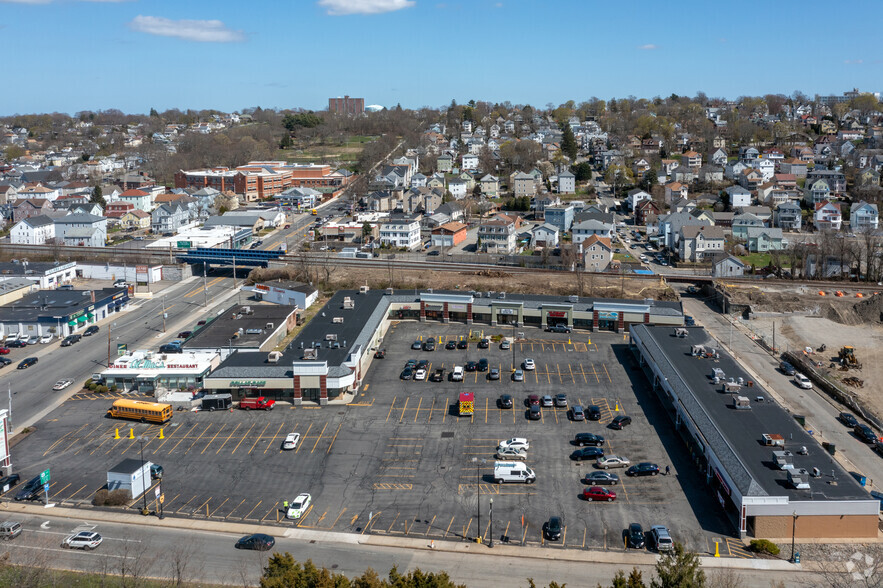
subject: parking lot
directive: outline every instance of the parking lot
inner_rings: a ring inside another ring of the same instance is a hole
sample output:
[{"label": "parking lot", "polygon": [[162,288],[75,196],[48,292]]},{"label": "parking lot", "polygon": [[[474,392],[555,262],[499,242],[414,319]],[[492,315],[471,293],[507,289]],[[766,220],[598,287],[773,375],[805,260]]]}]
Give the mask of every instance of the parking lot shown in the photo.
[{"label": "parking lot", "polygon": [[[534,328],[515,329],[525,335],[505,351],[495,342],[487,349],[444,349],[444,342],[473,336],[513,335],[512,328],[405,322],[392,326],[383,344],[387,358],[375,361],[351,405],[316,407],[279,405],[271,412],[178,412],[165,427],[103,419],[112,399],[79,394],[46,419],[28,439],[16,446],[13,455],[24,478],[51,468],[50,499],[68,504],[86,504],[104,483],[106,471],[124,458],[139,458],[143,444],[144,458],[164,466],[164,514],[236,521],[277,522],[283,502],[304,491],[312,494],[312,505],[303,518],[281,524],[344,532],[398,534],[444,540],[490,539],[558,548],[623,548],[623,530],[632,522],[667,525],[675,539],[700,553],[714,552],[713,540],[729,530],[660,405],[630,361],[625,337],[611,333],[550,334]],[[672,475],[629,478],[619,469],[620,484],[606,487],[618,494],[615,502],[587,502],[580,499],[585,474],[594,470],[591,461],[571,462],[572,440],[577,432],[591,432],[605,436],[604,453],[627,457],[633,464],[644,461],[672,467]],[[537,474],[536,484],[493,484],[494,451],[500,440],[523,436],[530,440],[527,463]],[[502,372],[500,380],[487,380],[487,372],[467,372],[463,382],[404,381],[398,378],[407,359],[428,360],[428,373],[483,358]],[[596,405],[601,409],[601,421],[572,421],[567,407],[543,408],[541,421],[528,421],[526,396],[565,393],[569,404]],[[564,528],[560,541],[546,542],[540,530],[551,515],[563,516]],[[474,414],[458,417],[457,398],[462,390],[475,393]],[[512,380],[511,373],[528,356],[537,363],[521,383]],[[729,539],[720,546],[723,556],[748,557],[737,540]],[[432,352],[410,350],[412,342],[431,337],[442,343]],[[280,443],[289,432],[301,433],[298,449],[282,452]],[[629,415],[634,422],[622,430],[610,430],[609,423],[617,415]],[[504,392],[515,397],[514,409],[501,408],[497,401]],[[493,499],[493,531],[489,516]],[[130,508],[140,509],[140,498]]]}]

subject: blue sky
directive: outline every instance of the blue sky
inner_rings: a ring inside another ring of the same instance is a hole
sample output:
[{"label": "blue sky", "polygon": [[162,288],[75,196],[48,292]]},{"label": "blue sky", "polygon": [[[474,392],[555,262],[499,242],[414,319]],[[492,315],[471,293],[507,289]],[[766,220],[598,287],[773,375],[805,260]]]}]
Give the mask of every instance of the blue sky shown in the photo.
[{"label": "blue sky", "polygon": [[229,112],[250,106],[325,109],[328,97],[347,95],[365,98],[367,104],[435,107],[471,99],[539,105],[599,97],[694,95],[698,91],[730,98],[769,93],[840,93],[855,87],[869,91],[883,91],[883,46],[875,29],[883,19],[883,3],[878,0],[831,2],[827,0],[711,2],[697,0],[612,2],[597,0],[256,0],[249,2],[221,0],[0,0],[0,52],[4,57],[4,87],[0,92],[0,114],[110,109],[146,113],[151,108],[215,108]]}]

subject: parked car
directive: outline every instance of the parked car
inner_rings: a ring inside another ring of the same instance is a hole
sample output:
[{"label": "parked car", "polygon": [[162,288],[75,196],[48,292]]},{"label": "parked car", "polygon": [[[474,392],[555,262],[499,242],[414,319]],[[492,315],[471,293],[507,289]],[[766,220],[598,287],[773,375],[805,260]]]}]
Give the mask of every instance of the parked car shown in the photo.
[{"label": "parked car", "polygon": [[860,441],[867,443],[872,444],[876,443],[877,438],[874,432],[868,425],[864,424],[858,424],[853,428],[853,432]]},{"label": "parked car", "polygon": [[541,408],[537,405],[530,405],[528,415],[529,420],[541,420],[542,418]]},{"label": "parked car", "polygon": [[530,441],[526,438],[520,438],[516,437],[510,439],[501,441],[498,445],[498,449],[507,448],[522,448],[526,451],[530,449]]},{"label": "parked car", "polygon": [[164,472],[163,466],[156,464],[150,464],[150,471],[151,479],[155,480],[162,479]]},{"label": "parked car", "polygon": [[526,358],[523,363],[523,368],[528,371],[536,370],[535,369],[535,363],[533,359],[531,358]]},{"label": "parked car", "polygon": [[567,396],[563,393],[558,393],[554,399],[554,403],[556,407],[568,407]]},{"label": "parked car", "polygon": [[275,544],[275,539],[271,536],[262,533],[258,533],[241,537],[234,546],[238,549],[245,549],[261,551],[266,551],[271,549]]},{"label": "parked car", "polygon": [[0,478],[0,492],[6,492],[20,482],[20,474],[11,474]]},{"label": "parked car", "polygon": [[800,373],[795,373],[794,378],[795,384],[802,389],[812,389],[812,384],[811,380],[804,375]]},{"label": "parked car", "polygon": [[845,412],[841,412],[837,418],[845,425],[849,427],[855,427],[859,425],[859,421],[857,420],[855,416],[850,413]]},{"label": "parked car", "polygon": [[477,362],[473,361],[468,361],[465,365],[465,370],[468,372],[472,372],[477,371],[478,367],[478,366]]},{"label": "parked car", "polygon": [[543,407],[553,407],[554,403],[553,399],[551,395],[544,395],[541,400],[541,403]]},{"label": "parked car", "polygon": [[500,378],[500,370],[497,368],[491,368],[487,376],[489,380],[499,380]]},{"label": "parked car", "polygon": [[626,532],[627,542],[628,548],[641,549],[645,548],[645,535],[642,526],[638,523],[631,523]]},{"label": "parked car", "polygon": [[384,359],[385,357],[385,349],[377,349],[374,354],[374,358],[379,359]]},{"label": "parked car", "polygon": [[588,419],[594,421],[601,420],[601,412],[600,408],[596,405],[589,405],[587,408]]},{"label": "parked car", "polygon": [[513,373],[512,380],[518,382],[522,382],[524,379],[524,374],[523,370],[519,369],[516,369]]},{"label": "parked car", "polygon": [[403,380],[408,380],[412,379],[414,372],[411,367],[408,367],[404,368],[399,377]]},{"label": "parked car", "polygon": [[499,404],[500,408],[509,409],[513,408],[514,404],[514,401],[512,396],[508,394],[503,394],[499,400]]},{"label": "parked car", "polygon": [[652,526],[650,533],[652,542],[655,550],[659,552],[666,552],[674,550],[674,544],[669,532],[665,526],[658,525],[656,526]]},{"label": "parked car", "polygon": [[445,349],[448,350],[456,350],[457,346],[456,342],[454,341],[448,341],[445,345]]},{"label": "parked car", "polygon": [[529,406],[535,406],[533,405],[539,406],[540,402],[540,398],[538,395],[534,394],[530,394],[527,398],[528,407]]},{"label": "parked car", "polygon": [[12,361],[4,357],[0,357],[0,367],[4,367],[11,364],[13,362]]},{"label": "parked car", "polygon": [[599,447],[584,447],[571,452],[570,459],[575,461],[594,460],[604,455],[604,450]]},{"label": "parked car", "polygon": [[478,344],[478,348],[482,349],[486,349],[490,347],[489,346],[490,340],[486,338],[482,338],[479,342]]},{"label": "parked car", "polygon": [[83,531],[68,537],[62,542],[61,547],[66,548],[92,550],[96,548],[102,543],[103,539],[99,533],[87,531]]},{"label": "parked car", "polygon": [[40,339],[41,338],[37,335],[32,335],[26,341],[28,345],[35,345],[39,343]]},{"label": "parked car", "polygon": [[782,361],[779,366],[780,371],[782,371],[785,375],[792,376],[796,374],[796,371],[793,365],[786,361]]},{"label": "parked car", "polygon": [[616,493],[600,486],[591,486],[593,487],[583,489],[582,498],[588,501],[606,501],[611,502],[616,499]]},{"label": "parked car", "polygon": [[457,342],[457,349],[464,350],[468,349],[468,344],[469,346],[468,340],[464,339],[461,339],[461,340]]},{"label": "parked car", "polygon": [[5,521],[0,524],[0,539],[5,541],[14,539],[22,534],[22,523],[15,521]]},{"label": "parked car", "polygon": [[454,366],[451,376],[452,381],[462,381],[464,376],[464,368],[461,366]]},{"label": "parked car", "polygon": [[591,485],[615,485],[619,483],[619,477],[617,474],[601,470],[596,470],[587,473],[584,479],[584,483]]},{"label": "parked car", "polygon": [[571,333],[571,328],[564,324],[557,324],[548,327],[547,330],[548,332],[561,333]]},{"label": "parked car", "polygon": [[477,370],[481,372],[484,372],[488,370],[489,364],[487,359],[485,358],[481,358],[478,363],[477,366]]},{"label": "parked car", "polygon": [[560,539],[561,537],[563,525],[561,517],[557,516],[552,516],[548,521],[543,524],[543,535],[547,540],[556,541]]},{"label": "parked car", "polygon": [[47,344],[52,342],[55,336],[51,333],[46,333],[40,337],[40,341],[38,341],[42,344]]},{"label": "parked car", "polygon": [[585,418],[585,413],[583,408],[579,405],[574,405],[571,409],[571,416],[572,420],[577,421],[584,421],[586,417]]},{"label": "parked car", "polygon": [[507,339],[503,339],[500,344],[500,346],[499,346],[501,350],[510,350],[510,341]]},{"label": "parked car", "polygon": [[641,462],[630,467],[626,470],[626,474],[633,477],[646,476],[654,476],[659,474],[659,466],[650,462]]},{"label": "parked car", "polygon": [[422,348],[422,342],[418,340],[416,340],[412,343],[411,348],[413,350],[421,350]]},{"label": "parked car", "polygon": [[43,485],[40,476],[36,476],[36,477],[27,482],[16,494],[14,498],[17,501],[34,500],[32,499],[39,498],[43,490]]},{"label": "parked car", "polygon": [[179,339],[185,339],[189,338],[192,334],[192,331],[188,330],[186,330],[179,333],[178,336]]},{"label": "parked car", "polygon": [[444,368],[437,368],[430,377],[430,380],[434,382],[441,382],[444,380],[444,376],[445,372]]},{"label": "parked car", "polygon": [[311,505],[311,495],[307,493],[301,493],[290,503],[286,514],[286,518],[294,519],[298,519],[304,516]]},{"label": "parked car", "polygon": [[6,343],[6,347],[11,348],[22,348],[27,346],[27,342],[23,340],[13,340]]},{"label": "parked car", "polygon": [[616,417],[611,421],[610,426],[613,429],[621,430],[626,426],[631,424],[632,420],[630,416],[625,415],[621,415]]},{"label": "parked car", "polygon": [[84,331],[83,336],[90,336],[96,333],[100,330],[98,326],[96,325],[91,325]]},{"label": "parked car", "polygon": [[283,442],[282,447],[283,450],[292,450],[296,448],[300,440],[300,434],[295,432],[288,434]]},{"label": "parked car", "polygon": [[574,444],[581,447],[588,446],[602,446],[605,441],[604,437],[592,433],[582,432],[575,435]]},{"label": "parked car", "polygon": [[423,350],[429,352],[431,352],[435,350],[436,343],[434,338],[429,338],[424,342],[423,346]]},{"label": "parked car", "polygon": [[38,362],[38,358],[34,357],[30,357],[24,359],[18,364],[17,369],[26,369],[34,365]]},{"label": "parked car", "polygon": [[611,468],[618,468],[630,465],[630,461],[626,458],[615,455],[610,455],[597,459],[595,466],[604,470]]},{"label": "parked car", "polygon": [[523,461],[527,459],[527,453],[525,449],[511,448],[498,448],[495,454],[495,458],[503,461],[512,460],[519,460]]},{"label": "parked car", "polygon": [[426,379],[427,374],[426,369],[422,368],[418,368],[414,374],[413,379],[416,381],[422,381]]}]

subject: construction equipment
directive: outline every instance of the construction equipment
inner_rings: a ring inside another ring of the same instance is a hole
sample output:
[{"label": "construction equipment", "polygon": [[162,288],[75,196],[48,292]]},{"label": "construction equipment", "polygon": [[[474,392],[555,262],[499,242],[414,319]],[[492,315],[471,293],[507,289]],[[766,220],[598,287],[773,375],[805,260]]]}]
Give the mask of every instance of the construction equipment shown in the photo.
[{"label": "construction equipment", "polygon": [[844,346],[839,351],[838,355],[841,365],[856,369],[861,369],[861,364],[857,360],[855,353],[854,347],[850,346]]},{"label": "construction equipment", "polygon": [[847,385],[857,388],[862,388],[864,385],[864,380],[853,376],[848,376],[850,377],[843,378],[842,382]]}]

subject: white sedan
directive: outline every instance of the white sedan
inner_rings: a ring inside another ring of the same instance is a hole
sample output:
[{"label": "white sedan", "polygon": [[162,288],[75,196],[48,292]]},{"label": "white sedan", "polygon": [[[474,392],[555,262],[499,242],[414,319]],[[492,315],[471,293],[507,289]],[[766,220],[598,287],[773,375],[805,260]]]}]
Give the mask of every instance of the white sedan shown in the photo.
[{"label": "white sedan", "polygon": [[295,498],[290,504],[286,513],[286,517],[292,519],[298,519],[305,515],[305,514],[311,505],[311,495],[307,493],[302,493]]},{"label": "white sedan", "polygon": [[427,374],[426,370],[421,368],[417,370],[414,376],[414,380],[425,380]]},{"label": "white sedan", "polygon": [[296,448],[299,442],[300,438],[300,433],[289,433],[286,437],[281,447],[285,450],[292,450]]},{"label": "white sedan", "polygon": [[811,380],[801,373],[797,373],[794,377],[794,381],[800,388],[805,389],[812,389],[812,384]]},{"label": "white sedan", "polygon": [[529,440],[526,438],[511,438],[513,439],[504,440],[499,443],[498,449],[505,449],[509,448],[521,450],[529,450],[530,446]]},{"label": "white sedan", "polygon": [[53,387],[53,391],[59,391],[65,389],[73,383],[73,380],[69,379],[63,379],[58,381],[57,381]]},{"label": "white sedan", "polygon": [[534,360],[530,358],[526,358],[524,361],[524,369],[527,370],[535,370],[535,364]]},{"label": "white sedan", "polygon": [[52,342],[54,338],[54,337],[51,333],[47,333],[43,335],[42,335],[39,341],[42,344],[47,344]]}]

